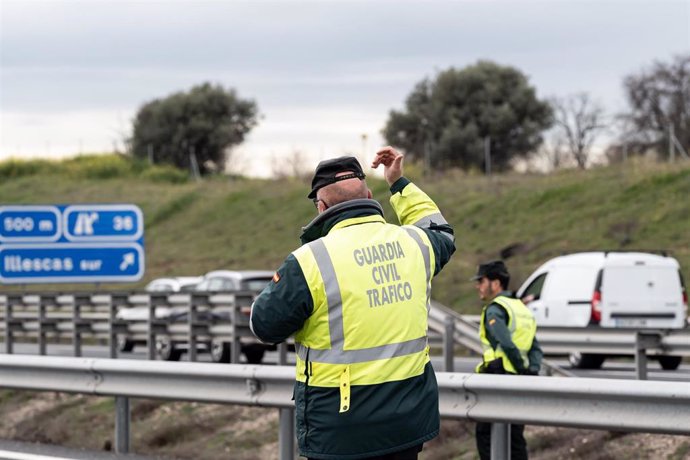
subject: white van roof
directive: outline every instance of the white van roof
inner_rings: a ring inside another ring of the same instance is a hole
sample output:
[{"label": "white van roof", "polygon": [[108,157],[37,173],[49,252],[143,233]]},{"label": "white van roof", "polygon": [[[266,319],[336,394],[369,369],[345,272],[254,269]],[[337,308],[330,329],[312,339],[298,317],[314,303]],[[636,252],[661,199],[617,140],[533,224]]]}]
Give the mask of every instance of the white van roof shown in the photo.
[{"label": "white van roof", "polygon": [[554,266],[584,266],[603,267],[604,265],[611,266],[626,266],[638,264],[679,268],[679,264],[673,257],[643,252],[627,252],[605,251],[593,251],[589,252],[583,252],[564,255],[552,259],[543,264],[539,269],[547,269]]}]

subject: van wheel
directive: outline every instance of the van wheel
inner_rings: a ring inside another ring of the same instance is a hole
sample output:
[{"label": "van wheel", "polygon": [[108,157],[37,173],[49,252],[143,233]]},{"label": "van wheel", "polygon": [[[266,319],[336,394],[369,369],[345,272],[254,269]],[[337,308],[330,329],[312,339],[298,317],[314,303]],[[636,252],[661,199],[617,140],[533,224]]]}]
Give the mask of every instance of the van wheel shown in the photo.
[{"label": "van wheel", "polygon": [[676,370],[679,366],[681,362],[681,356],[659,356],[658,359],[661,366],[665,370]]},{"label": "van wheel", "polygon": [[569,356],[569,362],[573,368],[582,369],[600,369],[605,359],[604,355],[591,354],[576,352],[572,352]]}]

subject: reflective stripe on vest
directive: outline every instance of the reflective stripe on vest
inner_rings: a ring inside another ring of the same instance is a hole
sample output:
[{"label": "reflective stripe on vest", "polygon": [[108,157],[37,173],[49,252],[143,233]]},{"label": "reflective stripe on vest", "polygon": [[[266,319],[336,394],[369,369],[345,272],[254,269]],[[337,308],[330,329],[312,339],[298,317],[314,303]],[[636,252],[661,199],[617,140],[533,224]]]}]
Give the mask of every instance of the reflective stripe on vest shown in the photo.
[{"label": "reflective stripe on vest", "polygon": [[[508,319],[507,326],[510,332],[512,341],[518,349],[523,360],[524,367],[529,366],[528,353],[536,333],[536,323],[530,310],[519,299],[513,299],[503,296],[498,296],[490,302],[495,303],[503,307],[506,311],[508,315]],[[493,349],[486,335],[485,318],[487,305],[484,309],[481,316],[479,333],[483,349],[483,362],[487,363],[496,359],[502,359],[504,369],[508,372],[517,373],[517,371],[506,355],[500,344],[497,344],[497,349]]]},{"label": "reflective stripe on vest", "polygon": [[[310,361],[331,364],[344,364],[359,363],[403,356],[421,352],[426,349],[428,340],[426,335],[415,339],[373,347],[350,350],[344,350],[343,305],[340,287],[332,260],[323,240],[319,239],[307,244],[313,255],[324,284],[328,313],[328,322],[330,337],[330,349],[319,349],[309,348],[296,341],[296,352],[300,359],[307,361],[307,355]],[[403,227],[419,247],[424,261],[426,285],[426,307],[428,315],[430,307],[431,257],[429,248],[424,242],[416,229]]]},{"label": "reflective stripe on vest", "polygon": [[420,236],[417,232],[417,230],[407,227],[403,227],[419,246],[423,256],[425,265],[426,280],[427,292],[426,290],[427,315],[430,311],[431,281],[431,258],[429,248],[425,245]]}]

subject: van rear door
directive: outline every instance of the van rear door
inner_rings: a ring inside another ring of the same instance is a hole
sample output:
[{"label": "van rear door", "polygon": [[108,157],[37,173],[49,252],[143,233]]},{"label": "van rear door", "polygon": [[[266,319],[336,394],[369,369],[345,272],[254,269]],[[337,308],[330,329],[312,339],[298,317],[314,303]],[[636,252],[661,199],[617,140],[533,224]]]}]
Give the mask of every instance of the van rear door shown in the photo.
[{"label": "van rear door", "polygon": [[641,258],[607,262],[604,266],[601,291],[601,327],[636,328],[683,328],[685,322],[681,287],[677,265],[670,263],[660,263],[656,260],[646,260]]}]

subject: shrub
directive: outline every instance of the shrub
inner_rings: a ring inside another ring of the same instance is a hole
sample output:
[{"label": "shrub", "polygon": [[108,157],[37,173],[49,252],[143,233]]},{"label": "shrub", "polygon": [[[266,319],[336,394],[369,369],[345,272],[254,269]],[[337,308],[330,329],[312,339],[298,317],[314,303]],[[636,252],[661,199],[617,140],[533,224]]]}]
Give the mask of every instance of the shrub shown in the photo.
[{"label": "shrub", "polygon": [[187,182],[189,176],[187,172],[168,165],[155,165],[144,170],[140,175],[142,179],[158,183],[170,183],[175,184]]}]

